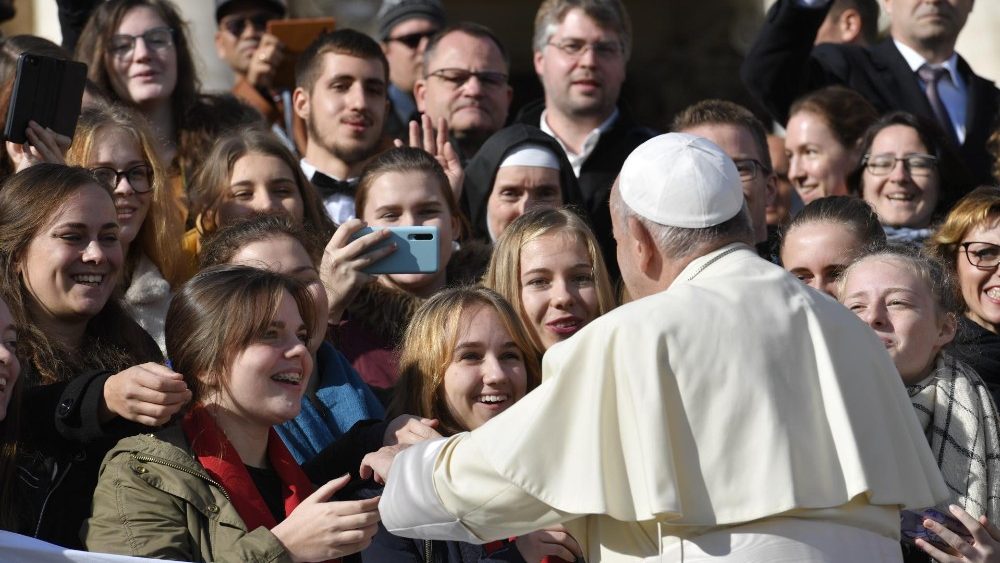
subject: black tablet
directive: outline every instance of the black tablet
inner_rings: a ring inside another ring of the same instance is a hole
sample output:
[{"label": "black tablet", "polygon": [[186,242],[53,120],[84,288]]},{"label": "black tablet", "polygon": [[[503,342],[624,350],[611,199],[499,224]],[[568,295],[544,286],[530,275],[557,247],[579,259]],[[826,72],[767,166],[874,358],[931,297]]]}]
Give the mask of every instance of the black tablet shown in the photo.
[{"label": "black tablet", "polygon": [[27,142],[26,131],[30,120],[72,139],[81,108],[82,98],[86,81],[87,66],[83,63],[23,52],[18,59],[15,79],[3,137],[8,141],[21,144]]}]

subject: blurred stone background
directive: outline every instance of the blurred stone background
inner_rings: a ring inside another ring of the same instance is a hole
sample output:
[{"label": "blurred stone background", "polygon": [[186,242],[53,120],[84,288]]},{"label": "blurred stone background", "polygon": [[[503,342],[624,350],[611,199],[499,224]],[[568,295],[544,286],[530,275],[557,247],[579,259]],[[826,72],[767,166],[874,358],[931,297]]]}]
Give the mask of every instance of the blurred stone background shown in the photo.
[{"label": "blurred stone background", "polygon": [[[625,0],[634,25],[634,48],[622,97],[639,121],[665,131],[675,113],[690,103],[709,97],[722,98],[753,106],[739,79],[738,68],[771,0]],[[541,89],[531,64],[531,38],[534,15],[540,0],[442,0],[452,21],[470,20],[489,25],[504,41],[512,56],[511,80],[515,90],[515,108],[541,95]],[[980,0],[977,4],[959,41],[958,50],[978,73],[993,80],[1000,78],[1000,2]],[[216,58],[212,42],[215,31],[214,3],[208,0],[175,0],[188,22],[200,64],[202,82],[208,90],[227,90],[232,78],[229,72]],[[335,16],[339,25],[372,31],[380,0],[288,0],[292,17]],[[60,36],[54,0],[18,0],[18,17],[0,27],[5,34],[34,33],[59,42]]]}]

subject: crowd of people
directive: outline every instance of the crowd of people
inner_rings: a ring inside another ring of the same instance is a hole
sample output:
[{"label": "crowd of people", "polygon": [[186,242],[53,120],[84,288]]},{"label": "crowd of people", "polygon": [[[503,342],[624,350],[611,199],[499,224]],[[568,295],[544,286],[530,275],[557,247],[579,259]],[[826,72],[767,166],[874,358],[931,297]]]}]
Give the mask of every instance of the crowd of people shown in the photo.
[{"label": "crowd of people", "polygon": [[[534,22],[533,63],[545,96],[511,115],[510,55],[502,37],[478,22],[451,22],[440,0],[382,0],[375,37],[350,28],[322,31],[296,59],[293,88],[275,82],[287,50],[266,24],[287,17],[285,0],[215,0],[216,51],[237,77],[230,93],[202,91],[183,16],[170,0],[60,1],[63,46],[32,35],[0,38],[0,110],[12,101],[18,57],[26,53],[87,63],[87,82],[73,138],[31,121],[24,145],[6,141],[0,169],[0,529],[74,550],[183,561],[501,562],[778,561],[1000,562],[1000,89],[975,73],[954,50],[974,0],[884,0],[890,29],[879,41],[877,0],[777,0],[743,63],[742,80],[768,116],[721,98],[700,101],[678,112],[666,134],[638,123],[619,98],[633,44],[631,20],[622,0],[541,0]],[[419,244],[435,259],[429,268],[377,269]]]}]

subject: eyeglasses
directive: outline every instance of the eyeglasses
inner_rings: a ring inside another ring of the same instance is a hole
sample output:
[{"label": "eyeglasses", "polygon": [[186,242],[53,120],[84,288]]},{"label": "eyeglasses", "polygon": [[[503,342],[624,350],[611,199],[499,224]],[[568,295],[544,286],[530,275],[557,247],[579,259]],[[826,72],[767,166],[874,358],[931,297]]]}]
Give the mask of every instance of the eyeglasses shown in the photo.
[{"label": "eyeglasses", "polygon": [[119,170],[109,167],[98,167],[90,169],[91,173],[96,177],[98,181],[114,189],[118,186],[122,178],[126,178],[135,193],[145,193],[152,190],[152,168],[146,164],[140,164],[125,170]]},{"label": "eyeglasses", "polygon": [[455,88],[463,87],[472,77],[476,77],[484,87],[493,88],[498,88],[507,85],[508,75],[500,72],[488,71],[472,71],[456,68],[445,68],[429,73],[428,76],[432,76],[440,79],[450,84]]},{"label": "eyeglasses", "polygon": [[743,182],[750,182],[757,178],[758,174],[758,169],[762,171],[766,174],[770,174],[771,170],[766,167],[763,163],[755,159],[740,159],[734,161],[741,180]]},{"label": "eyeglasses", "polygon": [[623,52],[623,48],[620,42],[610,41],[601,41],[590,43],[577,39],[568,39],[557,42],[550,42],[546,44],[552,46],[564,53],[567,57],[578,58],[582,56],[588,48],[591,49],[597,58],[606,59],[614,59],[620,57]]},{"label": "eyeglasses", "polygon": [[438,32],[438,30],[430,30],[432,31],[419,32],[393,37],[386,38],[385,42],[399,42],[411,49],[417,49],[422,41],[426,38],[430,38]]},{"label": "eyeglasses", "polygon": [[117,58],[124,59],[130,58],[134,51],[136,40],[141,38],[148,49],[161,52],[173,46],[173,30],[166,27],[159,27],[148,30],[139,36],[135,36],[126,34],[118,34],[111,37],[109,48],[110,53]]},{"label": "eyeglasses", "polygon": [[220,23],[221,27],[234,36],[239,37],[242,35],[247,25],[251,25],[254,30],[265,31],[268,22],[279,18],[279,15],[271,12],[256,12],[242,15],[224,18]]},{"label": "eyeglasses", "polygon": [[1000,262],[1000,245],[991,243],[970,241],[959,245],[963,250],[969,263],[976,268],[983,270],[990,270],[996,268]]},{"label": "eyeglasses", "polygon": [[890,174],[897,162],[903,161],[904,168],[911,176],[926,176],[931,174],[936,168],[937,157],[931,155],[918,153],[916,154],[910,154],[903,157],[897,157],[891,154],[872,155],[866,154],[862,163],[869,172],[876,176],[882,176]]}]

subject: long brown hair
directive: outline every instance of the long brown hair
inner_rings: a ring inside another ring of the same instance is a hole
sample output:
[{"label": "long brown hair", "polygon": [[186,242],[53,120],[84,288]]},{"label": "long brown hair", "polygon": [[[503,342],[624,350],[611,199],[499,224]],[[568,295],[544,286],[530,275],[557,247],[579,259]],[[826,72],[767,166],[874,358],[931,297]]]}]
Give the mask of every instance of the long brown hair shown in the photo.
[{"label": "long brown hair", "polygon": [[315,314],[315,305],[305,285],[290,276],[249,266],[224,264],[206,268],[189,280],[171,302],[165,321],[166,347],[174,370],[182,374],[193,396],[188,405],[193,405],[214,394],[229,389],[229,368],[238,354],[263,334],[273,319],[285,290],[293,296],[310,338]]},{"label": "long brown hair", "polygon": [[442,391],[445,370],[452,361],[455,346],[458,340],[462,314],[477,306],[485,306],[495,310],[502,323],[523,355],[527,376],[527,391],[540,384],[540,359],[531,338],[512,307],[504,298],[493,290],[477,286],[446,289],[434,295],[419,308],[409,323],[403,341],[399,365],[401,374],[396,386],[393,400],[388,409],[390,416],[409,414],[438,419],[440,423],[439,429],[445,436],[468,430],[460,425],[451,414]]},{"label": "long brown hair", "polygon": [[172,31],[177,61],[177,82],[171,98],[176,130],[186,129],[185,115],[196,103],[201,88],[187,35],[187,27],[175,5],[168,0],[111,0],[97,4],[78,40],[74,57],[88,65],[88,77],[113,99],[131,105],[131,101],[122,99],[112,88],[110,68],[112,64],[110,42],[127,13],[134,8],[147,7],[155,11]]},{"label": "long brown hair", "polygon": [[256,127],[245,127],[230,132],[217,140],[194,179],[189,193],[191,201],[190,210],[191,216],[199,218],[198,223],[205,233],[212,233],[221,226],[217,224],[217,209],[228,192],[233,169],[237,161],[248,154],[256,153],[274,157],[286,164],[292,173],[303,203],[303,229],[329,239],[335,228],[326,211],[318,192],[302,171],[297,160],[283,143],[269,131]]},{"label": "long brown hair", "polygon": [[126,315],[115,297],[110,298],[101,311],[87,323],[85,334],[85,353],[68,349],[66,345],[53,340],[38,328],[31,316],[28,305],[32,297],[23,283],[20,272],[26,251],[33,240],[70,196],[86,185],[97,185],[111,197],[109,188],[99,183],[87,169],[57,164],[39,163],[8,178],[0,187],[0,295],[9,306],[19,333],[19,345],[22,361],[34,367],[36,380],[25,383],[29,385],[51,383],[68,379],[83,369],[90,368],[118,371],[144,361],[159,360],[161,356],[153,341]]},{"label": "long brown hair", "polygon": [[[148,212],[133,243],[137,243],[126,256],[125,273],[126,282],[130,279],[140,256],[144,254],[152,261],[172,286],[178,285],[184,276],[184,258],[178,240],[184,235],[183,210],[177,207],[171,192],[166,169],[157,154],[154,137],[144,117],[130,108],[119,104],[99,104],[84,110],[78,120],[73,143],[66,156],[67,164],[85,166],[92,165],[97,147],[103,136],[113,129],[128,135],[138,147],[143,160],[152,168],[152,197]],[[137,246],[140,252],[134,251]]]}]

